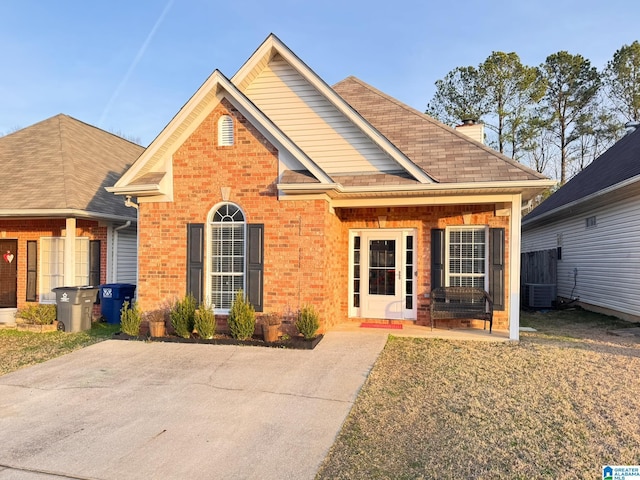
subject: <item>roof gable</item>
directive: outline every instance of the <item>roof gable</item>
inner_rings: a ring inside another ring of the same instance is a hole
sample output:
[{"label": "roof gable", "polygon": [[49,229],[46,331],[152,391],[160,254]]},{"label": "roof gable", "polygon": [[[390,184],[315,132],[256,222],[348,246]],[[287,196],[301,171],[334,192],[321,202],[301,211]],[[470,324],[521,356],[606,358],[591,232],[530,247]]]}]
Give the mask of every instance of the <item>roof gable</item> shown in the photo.
[{"label": "roof gable", "polygon": [[640,128],[622,138],[554,193],[526,216],[523,220],[523,224],[544,215],[564,208],[587,199],[590,197],[640,176]]},{"label": "roof gable", "polygon": [[142,152],[144,148],[119,137],[63,114],[60,114],[1,138],[0,139],[0,162],[3,166],[3,172],[0,176],[0,199],[4,214],[19,213],[26,210],[77,210],[112,216],[133,217],[131,210],[124,206],[121,201],[104,191],[104,186],[112,184],[133,162]]},{"label": "roof gable", "polygon": [[[404,170],[420,183],[431,183],[432,179],[421,169],[408,159],[401,150],[377,130],[272,33],[233,77],[231,81],[263,110],[315,160],[331,174],[349,174],[359,172],[374,173]],[[295,111],[285,111],[268,96],[274,85],[300,108]],[[308,138],[309,133],[321,130],[322,139]],[[292,114],[301,114],[303,118],[292,118]],[[344,152],[346,156],[337,155],[336,151]]]},{"label": "roof gable", "polygon": [[[127,171],[109,191],[120,194],[136,193],[143,196],[145,188],[131,189],[131,186],[140,184],[142,179],[155,178],[157,173],[171,171],[171,156],[209,113],[217,106],[222,99],[226,99],[232,104],[263,134],[281,150],[285,150],[322,183],[328,184],[332,183],[330,177],[320,168],[261,111],[217,69],[180,110],[140,157],[131,169]],[[150,194],[167,193],[149,190]]]}]

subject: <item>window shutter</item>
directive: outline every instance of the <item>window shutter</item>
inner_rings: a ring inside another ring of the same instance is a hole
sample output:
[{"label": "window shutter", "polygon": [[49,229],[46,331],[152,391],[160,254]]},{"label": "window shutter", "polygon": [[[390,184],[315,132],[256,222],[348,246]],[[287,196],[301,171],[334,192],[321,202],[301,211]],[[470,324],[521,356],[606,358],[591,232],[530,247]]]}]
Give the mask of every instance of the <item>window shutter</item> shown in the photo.
[{"label": "window shutter", "polygon": [[445,286],[445,229],[431,229],[431,289]]},{"label": "window shutter", "polygon": [[89,280],[88,285],[97,286],[101,283],[100,279],[101,269],[101,240],[91,240],[89,243]]},{"label": "window shutter", "polygon": [[264,224],[249,224],[247,227],[247,296],[248,300],[253,306],[257,312],[262,312],[264,307],[263,302],[263,284],[264,262]]},{"label": "window shutter", "polygon": [[27,241],[27,263],[26,296],[26,301],[37,301],[36,284],[37,286],[37,241]]},{"label": "window shutter", "polygon": [[504,290],[505,272],[504,266],[505,258],[505,228],[491,228],[490,231],[489,286],[489,293],[493,300],[494,304],[494,310],[505,311],[505,288]]},{"label": "window shutter", "polygon": [[191,293],[195,298],[197,303],[201,304],[203,300],[204,259],[204,224],[187,224],[187,294]]}]

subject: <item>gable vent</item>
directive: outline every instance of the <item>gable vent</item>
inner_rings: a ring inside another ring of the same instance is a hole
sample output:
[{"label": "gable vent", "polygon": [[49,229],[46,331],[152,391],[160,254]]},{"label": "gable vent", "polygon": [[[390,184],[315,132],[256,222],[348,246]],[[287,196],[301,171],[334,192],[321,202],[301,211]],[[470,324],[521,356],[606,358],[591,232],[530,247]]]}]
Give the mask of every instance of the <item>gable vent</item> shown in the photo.
[{"label": "gable vent", "polygon": [[234,143],[234,131],[233,120],[231,116],[227,115],[223,115],[218,121],[218,146],[232,146]]}]

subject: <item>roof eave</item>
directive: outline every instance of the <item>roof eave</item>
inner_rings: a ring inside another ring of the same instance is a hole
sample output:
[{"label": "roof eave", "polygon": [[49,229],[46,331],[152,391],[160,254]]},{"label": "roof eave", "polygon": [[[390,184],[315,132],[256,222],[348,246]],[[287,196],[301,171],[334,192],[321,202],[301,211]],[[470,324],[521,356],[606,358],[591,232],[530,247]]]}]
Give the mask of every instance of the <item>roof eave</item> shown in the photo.
[{"label": "roof eave", "polygon": [[571,202],[562,205],[549,211],[529,219],[525,216],[522,221],[522,229],[531,228],[540,224],[565,217],[571,214],[572,210],[579,207],[611,194],[617,191],[635,184],[640,184],[640,174],[626,180]]},{"label": "roof eave", "polygon": [[124,222],[128,221],[137,222],[137,216],[134,210],[131,216],[111,214],[74,209],[0,209],[0,218],[73,218],[93,220],[99,220],[113,222]]},{"label": "roof eave", "polygon": [[107,192],[112,193],[116,195],[128,195],[140,197],[143,196],[148,196],[161,195],[166,192],[162,191],[159,184],[141,184],[139,185],[128,185],[122,186],[104,187]]}]

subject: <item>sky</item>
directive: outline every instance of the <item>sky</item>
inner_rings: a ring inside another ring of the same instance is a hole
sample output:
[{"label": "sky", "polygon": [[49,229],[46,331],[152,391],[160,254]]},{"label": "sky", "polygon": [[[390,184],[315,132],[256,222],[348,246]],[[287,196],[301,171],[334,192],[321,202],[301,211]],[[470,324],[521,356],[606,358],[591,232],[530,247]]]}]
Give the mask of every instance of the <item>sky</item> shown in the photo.
[{"label": "sky", "polygon": [[351,74],[418,110],[424,111],[435,91],[434,83],[456,67],[481,64],[493,51],[516,52],[524,65],[539,66],[548,55],[564,50],[584,57],[601,70],[619,48],[640,39],[640,2],[617,0],[553,0],[523,1],[519,0],[449,1],[413,0],[139,0],[1,0],[0,5],[0,134],[6,134],[62,113],[108,131],[121,133],[146,146],[155,138],[216,68],[230,79],[271,32],[275,34],[330,86]]}]

